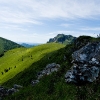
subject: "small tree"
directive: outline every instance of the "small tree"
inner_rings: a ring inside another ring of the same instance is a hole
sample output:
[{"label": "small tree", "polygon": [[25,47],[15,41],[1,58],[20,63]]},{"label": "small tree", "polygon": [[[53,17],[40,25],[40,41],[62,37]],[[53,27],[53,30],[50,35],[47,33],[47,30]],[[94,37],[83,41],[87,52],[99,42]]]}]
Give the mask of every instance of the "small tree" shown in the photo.
[{"label": "small tree", "polygon": [[0,73],[3,75],[3,72]]},{"label": "small tree", "polygon": [[8,69],[4,69],[5,73],[8,72]]}]

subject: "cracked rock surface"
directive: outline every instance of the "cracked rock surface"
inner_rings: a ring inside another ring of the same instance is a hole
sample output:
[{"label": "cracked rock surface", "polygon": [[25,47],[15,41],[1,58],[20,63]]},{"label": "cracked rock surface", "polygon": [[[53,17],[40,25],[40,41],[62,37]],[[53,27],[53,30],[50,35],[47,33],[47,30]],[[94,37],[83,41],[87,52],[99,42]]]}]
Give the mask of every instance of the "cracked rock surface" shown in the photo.
[{"label": "cracked rock surface", "polygon": [[53,72],[57,72],[60,67],[60,65],[55,63],[50,63],[52,64],[49,64],[44,68],[45,69],[37,73],[37,80],[33,80],[31,83],[33,86],[38,83],[41,78],[45,75],[49,75]]},{"label": "cracked rock surface", "polygon": [[93,43],[89,43],[85,46],[78,50],[73,53],[72,56],[73,62],[72,60],[73,65],[71,69],[65,74],[65,81],[69,83],[71,82],[72,83],[79,83],[79,84],[83,82],[91,82],[95,81],[98,76],[99,76],[100,68],[100,42],[97,42]]},{"label": "cracked rock surface", "polygon": [[2,86],[0,86],[0,100],[2,100],[2,98],[5,98],[3,97],[16,93],[14,92],[18,92],[21,87],[22,89],[22,86],[20,85],[14,84],[12,88],[9,89]]}]

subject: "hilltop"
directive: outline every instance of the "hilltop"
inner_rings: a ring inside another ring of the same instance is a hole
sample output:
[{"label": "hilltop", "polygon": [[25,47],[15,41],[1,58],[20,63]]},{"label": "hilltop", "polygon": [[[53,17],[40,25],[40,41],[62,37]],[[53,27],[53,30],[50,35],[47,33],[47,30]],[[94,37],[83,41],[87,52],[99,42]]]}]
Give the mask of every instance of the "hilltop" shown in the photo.
[{"label": "hilltop", "polygon": [[24,47],[10,40],[8,40],[4,38],[0,37],[0,49],[1,47],[3,51],[6,51],[16,48]]},{"label": "hilltop", "polygon": [[58,35],[53,38],[50,38],[48,42],[49,43],[53,42],[65,44],[69,44],[75,41],[76,37],[74,37],[71,35],[58,34]]}]

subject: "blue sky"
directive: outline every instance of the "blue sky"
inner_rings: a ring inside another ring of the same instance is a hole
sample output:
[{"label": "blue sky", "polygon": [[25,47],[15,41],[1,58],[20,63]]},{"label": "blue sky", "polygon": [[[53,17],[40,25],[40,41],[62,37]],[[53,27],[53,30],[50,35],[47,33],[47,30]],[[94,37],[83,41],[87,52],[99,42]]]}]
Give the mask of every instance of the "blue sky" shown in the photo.
[{"label": "blue sky", "polygon": [[85,35],[96,36],[100,33],[100,0],[0,0],[0,37],[3,37],[11,40],[17,42],[36,43],[45,43],[51,38],[57,35],[58,34],[65,33],[63,34],[70,35],[68,34],[75,36]]}]

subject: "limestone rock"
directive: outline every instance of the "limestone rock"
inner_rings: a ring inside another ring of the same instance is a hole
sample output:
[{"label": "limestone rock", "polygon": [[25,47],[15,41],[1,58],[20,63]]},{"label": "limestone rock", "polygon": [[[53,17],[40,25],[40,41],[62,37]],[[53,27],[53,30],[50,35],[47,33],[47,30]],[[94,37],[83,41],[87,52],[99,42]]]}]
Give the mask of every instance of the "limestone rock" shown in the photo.
[{"label": "limestone rock", "polygon": [[23,87],[20,85],[14,84],[13,88],[14,86],[14,89],[19,89]]},{"label": "limestone rock", "polygon": [[45,75],[49,75],[50,74],[53,72],[57,72],[60,67],[60,65],[55,63],[50,63],[52,64],[48,64],[45,69],[38,73],[37,75],[38,79],[39,79]]},{"label": "limestone rock", "polygon": [[32,86],[37,85],[35,84],[39,83],[39,80],[34,80],[31,82]]},{"label": "limestone rock", "polygon": [[34,80],[31,82],[32,86],[36,85],[43,76],[48,75],[49,75],[53,72],[57,72],[60,67],[60,65],[55,63],[50,63],[52,64],[49,64],[41,71],[37,73],[37,80]]},{"label": "limestone rock", "polygon": [[2,100],[2,98],[4,98],[6,96],[14,94],[14,93],[20,91],[18,89],[23,87],[20,85],[14,84],[14,87],[9,89],[2,86],[0,86],[0,98],[1,96],[0,100]]},{"label": "limestone rock", "polygon": [[69,83],[70,82],[75,83],[79,83],[79,84],[83,82],[93,82],[98,77],[100,69],[100,42],[96,42],[94,43],[88,43],[87,45],[76,51],[72,54],[73,62],[72,60],[73,65],[71,69],[71,70],[68,71],[65,75],[65,81]]}]

